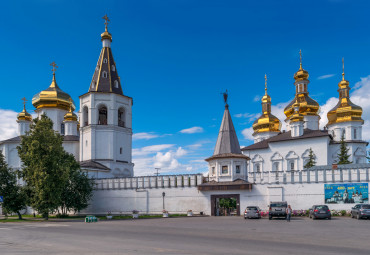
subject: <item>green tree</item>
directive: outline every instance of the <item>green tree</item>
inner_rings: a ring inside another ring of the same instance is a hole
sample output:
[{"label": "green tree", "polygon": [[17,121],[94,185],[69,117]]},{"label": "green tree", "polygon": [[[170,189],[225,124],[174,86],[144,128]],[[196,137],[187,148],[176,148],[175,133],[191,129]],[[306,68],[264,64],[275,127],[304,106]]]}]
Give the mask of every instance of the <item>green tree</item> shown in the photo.
[{"label": "green tree", "polygon": [[26,196],[25,189],[21,185],[17,184],[17,176],[15,172],[10,168],[8,166],[3,155],[0,149],[0,193],[3,197],[3,201],[2,206],[4,212],[9,213],[17,213],[20,220],[22,218],[20,211],[26,208]]},{"label": "green tree", "polygon": [[49,214],[57,209],[61,204],[61,198],[64,187],[69,175],[65,162],[66,154],[62,146],[63,139],[61,135],[53,130],[53,122],[44,113],[40,119],[34,119],[30,126],[30,130],[21,140],[20,146],[17,147],[20,158],[23,164],[21,175],[27,186],[29,193],[29,197],[30,205],[47,219]]},{"label": "green tree", "polygon": [[344,135],[343,133],[341,138],[340,145],[340,152],[338,154],[338,164],[350,164],[353,162],[349,161],[350,154],[348,154],[349,150],[349,148],[347,148],[346,142],[344,140]]},{"label": "green tree", "polygon": [[306,169],[310,168],[316,165],[315,157],[316,157],[314,153],[313,152],[312,148],[310,148],[309,151],[309,157],[307,162],[304,166],[305,170]]},{"label": "green tree", "polygon": [[66,153],[65,158],[65,165],[68,170],[69,176],[64,186],[61,197],[61,204],[59,212],[62,215],[67,215],[68,211],[78,212],[88,206],[88,202],[92,195],[94,181],[87,176],[87,174],[81,171],[79,163],[75,159],[73,155]]}]

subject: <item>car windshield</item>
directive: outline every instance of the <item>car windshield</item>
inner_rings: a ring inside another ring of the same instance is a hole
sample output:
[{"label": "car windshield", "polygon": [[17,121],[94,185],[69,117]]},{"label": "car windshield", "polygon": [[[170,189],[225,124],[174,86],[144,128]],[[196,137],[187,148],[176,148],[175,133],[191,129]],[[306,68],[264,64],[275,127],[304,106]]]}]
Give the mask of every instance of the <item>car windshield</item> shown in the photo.
[{"label": "car windshield", "polygon": [[328,210],[328,207],[326,206],[316,206],[315,209],[320,210]]},{"label": "car windshield", "polygon": [[258,210],[257,207],[247,207],[247,210]]},{"label": "car windshield", "polygon": [[273,203],[269,206],[274,207],[287,207],[287,204],[283,203]]},{"label": "car windshield", "polygon": [[362,205],[362,208],[365,209],[370,209],[370,205]]}]

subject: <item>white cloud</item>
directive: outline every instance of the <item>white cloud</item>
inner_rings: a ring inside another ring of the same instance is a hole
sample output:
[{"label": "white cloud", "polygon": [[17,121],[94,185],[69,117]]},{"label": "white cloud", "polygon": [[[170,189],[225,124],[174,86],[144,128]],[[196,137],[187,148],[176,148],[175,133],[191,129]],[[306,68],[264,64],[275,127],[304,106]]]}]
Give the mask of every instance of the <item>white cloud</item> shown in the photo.
[{"label": "white cloud", "polygon": [[147,140],[159,137],[159,135],[158,135],[153,132],[140,132],[142,133],[137,133],[133,134],[133,140]]},{"label": "white cloud", "polygon": [[174,144],[161,144],[159,145],[153,145],[140,148],[136,148],[132,150],[132,155],[135,156],[139,156],[148,155],[154,153],[156,153],[163,150],[168,149],[174,146]]},{"label": "white cloud", "polygon": [[193,127],[186,129],[181,130],[180,133],[191,134],[198,133],[202,133],[204,131],[202,127],[198,127],[196,126],[194,127]]},{"label": "white cloud", "polygon": [[255,102],[260,101],[261,97],[258,95],[256,95],[253,100]]},{"label": "white cloud", "polygon": [[239,118],[244,118],[248,120],[249,121],[253,121],[261,115],[261,113],[238,113],[240,114],[235,114],[234,117]]},{"label": "white cloud", "polygon": [[14,111],[10,110],[8,110],[0,109],[0,141],[4,140],[9,139],[18,135],[18,124],[16,121],[17,115],[18,113]]},{"label": "white cloud", "polygon": [[327,74],[325,75],[320,76],[316,79],[320,80],[323,79],[327,79],[332,77],[336,75],[334,74]]}]

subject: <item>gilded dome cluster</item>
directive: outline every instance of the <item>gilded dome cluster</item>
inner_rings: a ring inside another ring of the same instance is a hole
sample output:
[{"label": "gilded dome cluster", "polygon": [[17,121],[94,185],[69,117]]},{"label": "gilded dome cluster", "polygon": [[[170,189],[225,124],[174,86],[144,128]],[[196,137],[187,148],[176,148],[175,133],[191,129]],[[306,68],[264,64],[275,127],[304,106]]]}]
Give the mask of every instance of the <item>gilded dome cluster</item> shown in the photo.
[{"label": "gilded dome cluster", "polygon": [[[320,108],[319,104],[309,96],[307,88],[309,81],[308,79],[309,75],[307,71],[302,68],[302,56],[300,50],[300,68],[294,75],[296,90],[295,98],[285,107],[284,112],[286,116],[286,121],[295,122],[304,121],[304,116],[316,116],[320,118],[319,114]],[[344,63],[343,65],[342,80],[338,83],[339,101],[333,109],[329,111],[327,115],[328,121],[327,126],[334,124],[343,122],[356,121],[364,123],[363,119],[361,118],[362,114],[362,108],[351,102],[349,95],[349,89],[350,91],[349,82],[344,77]],[[265,94],[262,98],[262,114],[253,124],[254,135],[258,133],[269,132],[280,132],[281,126],[280,120],[278,118],[271,114],[271,98],[267,93],[267,79],[265,75],[266,82],[265,83]]]}]

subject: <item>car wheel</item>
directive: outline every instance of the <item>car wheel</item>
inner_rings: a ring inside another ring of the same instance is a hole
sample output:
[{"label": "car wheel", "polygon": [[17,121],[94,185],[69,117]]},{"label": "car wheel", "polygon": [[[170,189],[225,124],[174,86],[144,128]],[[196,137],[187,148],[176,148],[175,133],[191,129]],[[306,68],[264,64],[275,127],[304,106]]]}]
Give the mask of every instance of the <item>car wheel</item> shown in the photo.
[{"label": "car wheel", "polygon": [[244,219],[247,219],[247,217],[244,217]]},{"label": "car wheel", "polygon": [[357,214],[357,220],[360,220],[361,218],[359,214]]},{"label": "car wheel", "polygon": [[352,212],[351,213],[351,218],[354,218],[354,216]]},{"label": "car wheel", "polygon": [[331,220],[331,217],[328,217],[328,220]]},{"label": "car wheel", "polygon": [[311,219],[316,220],[316,217],[314,216],[311,217],[313,218]]},{"label": "car wheel", "polygon": [[272,220],[272,216],[269,216],[269,220]]}]

